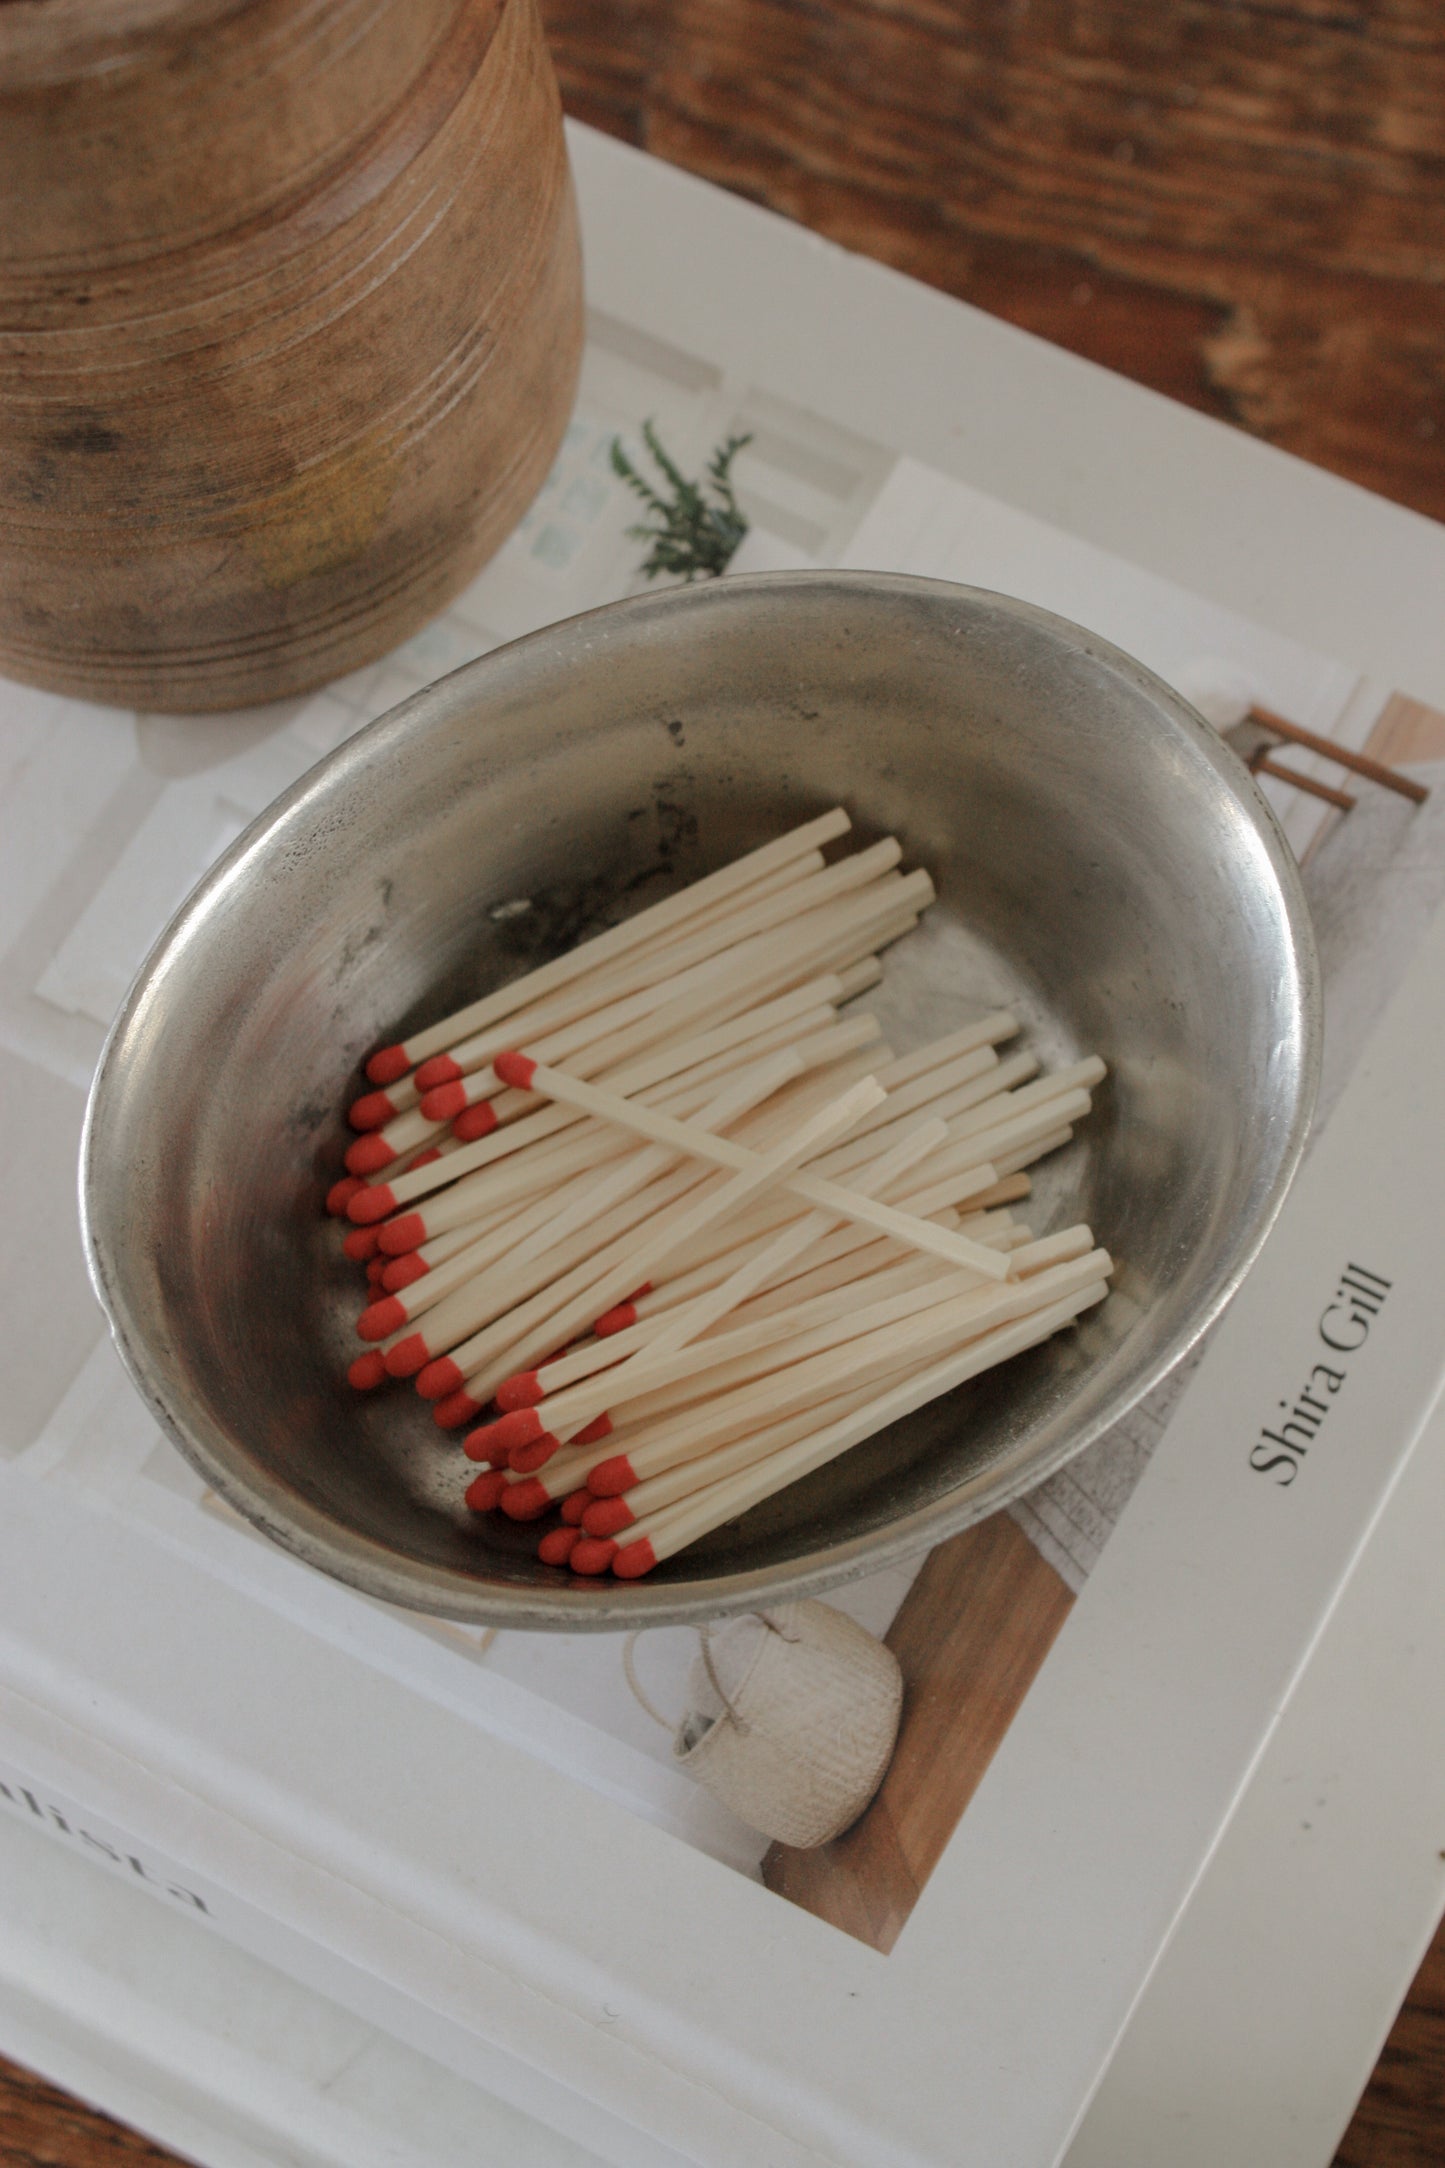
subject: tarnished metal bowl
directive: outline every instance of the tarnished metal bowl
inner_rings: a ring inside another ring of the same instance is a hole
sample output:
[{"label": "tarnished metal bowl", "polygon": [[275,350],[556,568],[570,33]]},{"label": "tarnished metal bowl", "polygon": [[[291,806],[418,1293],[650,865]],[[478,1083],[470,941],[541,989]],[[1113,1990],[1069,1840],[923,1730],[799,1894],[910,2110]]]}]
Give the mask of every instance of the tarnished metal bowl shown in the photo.
[{"label": "tarnished metal bowl", "polygon": [[[476,1622],[567,1629],[661,1623],[819,1591],[935,1543],[1033,1486],[1120,1418],[1218,1313],[1259,1248],[1300,1156],[1319,1066],[1319,999],[1311,934],[1291,855],[1245,770],[1180,698],[1103,640],[1024,604],[970,589],[880,574],[736,578],[629,601],[542,631],[460,670],[385,716],[318,765],[227,852],[173,920],[124,1003],[94,1085],[83,1152],[83,1215],[91,1270],[131,1375],[168,1432],[223,1497],[301,1558],[380,1598]],[[461,1501],[469,1464],[409,1391],[357,1395],[345,1382],[359,1290],[321,1205],[345,1144],[342,1116],[365,1052],[837,801],[864,842],[894,830],[941,897],[916,933],[890,951],[876,1007],[897,1052],[1006,1000],[1050,1062],[1099,1051],[1111,1072],[1075,1142],[1040,1170],[1028,1216],[1040,1231],[1084,1217],[1120,1262],[1115,1292],[1077,1328],[895,1427],[633,1583],[583,1584],[536,1561],[534,1532],[471,1516]]]}]

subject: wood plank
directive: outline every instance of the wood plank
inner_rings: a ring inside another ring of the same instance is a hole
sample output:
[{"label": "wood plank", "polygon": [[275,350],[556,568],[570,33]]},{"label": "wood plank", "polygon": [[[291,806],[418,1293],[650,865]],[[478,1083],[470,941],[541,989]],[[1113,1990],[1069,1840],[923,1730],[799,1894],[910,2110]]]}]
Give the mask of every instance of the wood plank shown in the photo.
[{"label": "wood plank", "polygon": [[1445,1925],[1443,1921],[1418,1973],[1336,2157],[1335,2168],[1436,2168],[1445,2155]]},{"label": "wood plank", "polygon": [[20,2067],[0,2058],[0,2168],[171,2168],[179,2157],[162,2150],[135,2132],[99,2114]]},{"label": "wood plank", "polygon": [[892,1947],[1052,1644],[1074,1600],[1060,1576],[1043,1560],[1008,1514],[997,1514],[938,1547],[929,1557],[886,1636],[904,1674],[905,1700],[898,1744],[878,1795],[858,1823],[829,1845],[805,1852],[776,1844],[769,1849],[763,1869],[766,1886],[883,1951]]},{"label": "wood plank", "polygon": [[1433,0],[1393,0],[1384,10],[1291,0],[1247,8],[1227,0],[1149,7],[1132,0],[992,8],[967,0],[756,0],[542,0],[565,105],[581,118],[854,248],[1436,518],[1445,516],[1445,345],[1440,335],[1445,239],[1445,14]]}]

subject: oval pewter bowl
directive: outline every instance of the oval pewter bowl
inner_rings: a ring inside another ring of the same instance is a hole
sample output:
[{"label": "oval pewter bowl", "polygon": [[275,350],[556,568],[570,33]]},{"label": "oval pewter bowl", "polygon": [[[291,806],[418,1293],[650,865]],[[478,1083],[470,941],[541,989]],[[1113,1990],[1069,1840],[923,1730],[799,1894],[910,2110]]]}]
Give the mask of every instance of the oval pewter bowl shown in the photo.
[{"label": "oval pewter bowl", "polygon": [[[733,579],[629,600],[539,632],[462,668],[373,724],[314,768],[228,851],[184,905],[144,965],[113,1030],[93,1088],[83,1149],[83,1216],[91,1272],[134,1380],[171,1436],[224,1499],[300,1557],[378,1598],[508,1628],[612,1629],[717,1615],[762,1601],[813,1594],[935,1544],[1041,1481],[1115,1422],[1178,1360],[1240,1282],[1279,1206],[1301,1152],[1319,1067],[1319,1001],[1312,939],[1292,857],[1247,772],[1178,696],[1109,644],[1047,613],[996,595],[912,578],[826,573]],[[1114,1293],[1077,1328],[913,1416],[633,1583],[586,1584],[535,1559],[535,1532],[470,1515],[461,1499],[470,1464],[405,1388],[360,1396],[345,1383],[359,1288],[321,1204],[345,1145],[343,1114],[365,1055],[626,912],[840,801],[864,843],[892,830],[937,883],[940,901],[888,957],[873,1007],[898,1053],[1004,1001],[1049,1064],[1097,1050],[1111,1070],[1073,1144],[1038,1167],[1027,1216],[1039,1232],[1084,1217],[1119,1261]]]}]

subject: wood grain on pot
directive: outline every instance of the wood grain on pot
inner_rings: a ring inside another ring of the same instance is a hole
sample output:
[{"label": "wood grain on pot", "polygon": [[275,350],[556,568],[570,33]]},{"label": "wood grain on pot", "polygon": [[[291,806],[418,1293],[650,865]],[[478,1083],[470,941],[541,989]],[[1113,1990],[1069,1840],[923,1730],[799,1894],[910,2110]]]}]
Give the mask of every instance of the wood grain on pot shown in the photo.
[{"label": "wood grain on pot", "polygon": [[98,700],[161,709],[232,707],[305,689],[386,651],[445,604],[506,537],[545,475],[571,406],[581,349],[581,261],[555,81],[531,0],[115,0],[7,0],[0,24],[0,672]]}]

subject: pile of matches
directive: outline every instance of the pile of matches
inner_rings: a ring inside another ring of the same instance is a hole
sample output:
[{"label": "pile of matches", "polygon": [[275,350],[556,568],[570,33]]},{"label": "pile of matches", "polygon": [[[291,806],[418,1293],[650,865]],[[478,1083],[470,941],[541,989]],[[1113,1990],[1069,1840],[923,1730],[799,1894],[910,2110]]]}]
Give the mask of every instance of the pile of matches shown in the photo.
[{"label": "pile of matches", "polygon": [[1031,1054],[998,1055],[1018,1023],[999,1011],[898,1060],[872,1017],[838,1012],[881,978],[878,952],[914,927],[934,896],[927,872],[900,875],[894,839],[826,864],[821,851],[851,825],[835,810],[739,860],[367,1062],[372,1089],[349,1110],[358,1137],[327,1203],[354,1223],[344,1247],[366,1267],[372,1298],[357,1327],[368,1347],[349,1371],[358,1389],[412,1377],[443,1429],[471,1425],[464,1451],[486,1467],[465,1492],[468,1506],[528,1522],[560,1507],[538,1550],[547,1564],[634,1577],[931,1399],[1056,1332],[1105,1296],[1112,1262],[1082,1224],[1037,1240],[1008,1207],[1030,1192],[1026,1165],[1067,1142],[1105,1068],[1096,1058],[1044,1077]]}]

